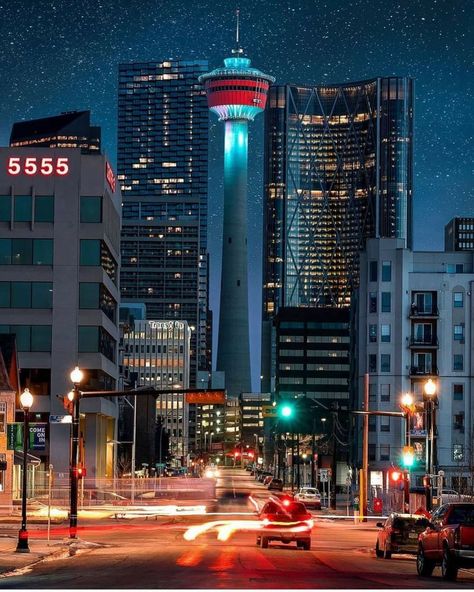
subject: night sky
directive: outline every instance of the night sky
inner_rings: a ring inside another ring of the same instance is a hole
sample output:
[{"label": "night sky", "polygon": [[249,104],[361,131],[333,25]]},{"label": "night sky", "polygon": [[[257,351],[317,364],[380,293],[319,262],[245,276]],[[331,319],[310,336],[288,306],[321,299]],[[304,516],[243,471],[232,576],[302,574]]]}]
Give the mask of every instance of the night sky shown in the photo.
[{"label": "night sky", "polygon": [[[241,7],[241,42],[254,66],[276,77],[279,83],[333,83],[392,75],[408,75],[416,78],[415,129],[414,249],[421,250],[442,250],[444,225],[455,215],[474,215],[472,197],[473,84],[473,3],[469,0],[293,0],[241,0],[237,3],[230,0],[72,0],[66,1],[0,0],[0,145],[7,145],[13,121],[48,116],[67,110],[91,109],[93,123],[102,126],[103,149],[116,161],[117,69],[118,62],[175,59],[208,59],[211,69],[221,64],[234,45],[235,7]],[[261,290],[262,185],[263,153],[263,116],[251,125],[250,139],[249,222],[251,341],[253,364],[253,385],[256,389],[259,370],[259,329]],[[222,127],[211,117],[209,200],[211,271],[211,303],[217,328],[222,204]]]}]

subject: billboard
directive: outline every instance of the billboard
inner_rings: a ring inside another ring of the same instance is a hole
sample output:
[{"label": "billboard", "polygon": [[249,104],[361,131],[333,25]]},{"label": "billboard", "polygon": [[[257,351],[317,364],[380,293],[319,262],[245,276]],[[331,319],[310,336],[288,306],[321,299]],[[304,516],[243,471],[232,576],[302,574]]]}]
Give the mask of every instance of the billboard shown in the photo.
[{"label": "billboard", "polygon": [[[46,447],[46,423],[29,423],[29,443],[28,450],[33,451],[44,451]],[[12,423],[7,425],[7,450],[12,450],[22,452],[23,450],[23,423]]]},{"label": "billboard", "polygon": [[210,404],[225,404],[226,399],[225,396],[225,390],[215,390],[211,391],[190,391],[185,394],[185,399],[186,403],[193,404],[207,405]]}]

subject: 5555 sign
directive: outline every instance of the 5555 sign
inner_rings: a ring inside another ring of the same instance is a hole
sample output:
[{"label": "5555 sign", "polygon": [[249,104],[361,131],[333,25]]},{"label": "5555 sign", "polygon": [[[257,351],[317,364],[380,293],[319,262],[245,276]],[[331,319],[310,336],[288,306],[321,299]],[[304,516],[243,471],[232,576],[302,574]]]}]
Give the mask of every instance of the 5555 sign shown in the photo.
[{"label": "5555 sign", "polygon": [[40,158],[32,157],[9,157],[7,163],[7,171],[10,175],[15,176],[22,174],[29,176],[34,176],[38,175],[43,176],[49,176],[53,175],[64,176],[68,174],[69,170],[69,157],[44,157]]},{"label": "5555 sign", "polygon": [[[46,444],[46,423],[31,423],[29,426],[29,441],[28,449],[39,451],[45,450]],[[12,423],[7,425],[7,449],[22,452],[23,450],[23,423]]]}]

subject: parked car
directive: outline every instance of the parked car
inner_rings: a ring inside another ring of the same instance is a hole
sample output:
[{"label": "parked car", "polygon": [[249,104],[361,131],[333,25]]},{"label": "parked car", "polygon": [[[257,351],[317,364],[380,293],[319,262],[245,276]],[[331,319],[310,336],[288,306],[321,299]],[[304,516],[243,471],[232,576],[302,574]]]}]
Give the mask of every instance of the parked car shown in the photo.
[{"label": "parked car", "polygon": [[308,507],[313,507],[318,510],[322,509],[321,508],[321,497],[320,492],[316,489],[312,487],[301,487],[295,495],[295,500],[302,502]]},{"label": "parked car", "polygon": [[272,476],[272,473],[267,471],[263,471],[258,475],[257,480],[257,481],[262,482],[264,481],[265,477]]},{"label": "parked car", "polygon": [[262,482],[264,486],[268,486],[271,481],[272,481],[273,477],[272,475],[268,475],[266,476],[265,476]]},{"label": "parked car", "polygon": [[280,541],[286,544],[296,541],[297,548],[301,548],[305,550],[310,550],[311,546],[311,531],[313,524],[311,515],[307,510],[303,503],[293,501],[286,505],[281,504],[276,500],[270,500],[263,507],[259,515],[259,517],[263,524],[262,530],[258,532],[256,542],[263,548],[268,548],[270,541]]},{"label": "parked car", "polygon": [[377,535],[377,540],[375,550],[377,557],[381,558],[390,559],[393,553],[409,553],[416,554],[418,547],[418,536],[426,527],[429,522],[427,518],[422,515],[412,514],[393,513],[383,522],[378,522],[376,526],[380,528]]},{"label": "parked car", "polygon": [[456,580],[459,567],[474,568],[474,503],[457,502],[443,505],[434,512],[426,529],[419,535],[417,558],[417,571],[419,576],[431,576],[436,565],[441,565],[442,576],[445,580],[452,581]]},{"label": "parked car", "polygon": [[272,478],[270,482],[268,484],[268,490],[272,490],[281,491],[283,490],[283,483],[282,479],[274,478]]},{"label": "parked car", "polygon": [[452,489],[443,489],[441,495],[441,505],[450,503],[459,502],[473,502],[474,500],[472,496],[461,494],[456,491]]}]

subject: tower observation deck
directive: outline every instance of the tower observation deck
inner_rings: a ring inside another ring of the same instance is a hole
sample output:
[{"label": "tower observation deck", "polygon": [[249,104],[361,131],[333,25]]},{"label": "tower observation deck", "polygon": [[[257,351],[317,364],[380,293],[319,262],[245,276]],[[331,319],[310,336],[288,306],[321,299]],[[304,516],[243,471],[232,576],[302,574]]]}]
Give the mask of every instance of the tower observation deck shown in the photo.
[{"label": "tower observation deck", "polygon": [[218,68],[199,77],[199,81],[204,84],[207,95],[209,109],[225,122],[224,169],[224,213],[220,308],[217,363],[217,371],[225,371],[225,387],[230,397],[236,397],[242,392],[251,392],[249,337],[247,247],[247,178],[248,156],[248,122],[265,109],[270,84],[276,79],[252,67],[249,58],[241,56],[242,48],[234,51],[237,55],[224,59],[224,68]]}]

